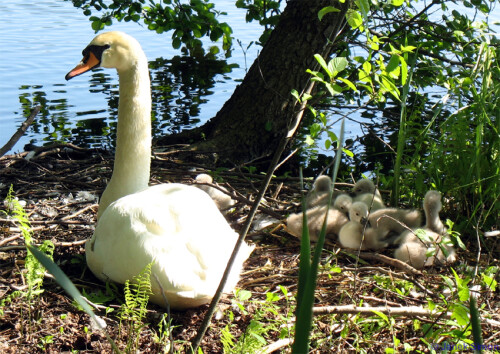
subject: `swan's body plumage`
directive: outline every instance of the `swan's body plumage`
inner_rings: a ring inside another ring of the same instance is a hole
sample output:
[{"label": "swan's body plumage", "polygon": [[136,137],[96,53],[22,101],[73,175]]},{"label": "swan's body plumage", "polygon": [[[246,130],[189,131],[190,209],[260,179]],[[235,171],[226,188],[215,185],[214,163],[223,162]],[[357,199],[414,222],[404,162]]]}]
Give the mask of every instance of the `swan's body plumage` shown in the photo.
[{"label": "swan's body plumage", "polygon": [[[442,208],[441,199],[441,194],[437,191],[431,190],[426,193],[424,199],[423,206],[426,219],[426,224],[421,228],[416,228],[404,231],[398,238],[396,242],[401,245],[397,248],[394,254],[395,258],[405,262],[418,269],[428,266],[438,264],[452,263],[456,261],[456,253],[452,243],[440,218],[439,214]],[[445,249],[447,255],[445,255],[441,247]],[[417,237],[418,233],[422,237]]]},{"label": "swan's body plumage", "polygon": [[[165,298],[171,308],[180,309],[195,307],[210,302],[220,281],[237,239],[237,234],[233,231],[208,195],[196,187],[173,183],[148,187],[151,155],[151,94],[147,59],[138,42],[122,32],[109,32],[97,35],[83,52],[84,60],[65,77],[69,79],[96,67],[116,68],[119,76],[120,92],[116,149],[113,173],[100,201],[97,226],[92,237],[86,244],[86,257],[89,268],[100,279],[123,283],[139,274],[149,263],[153,262],[151,281],[153,294],[150,298],[153,302],[166,307]],[[243,242],[224,290],[229,291],[236,285],[243,262],[254,249]]]}]

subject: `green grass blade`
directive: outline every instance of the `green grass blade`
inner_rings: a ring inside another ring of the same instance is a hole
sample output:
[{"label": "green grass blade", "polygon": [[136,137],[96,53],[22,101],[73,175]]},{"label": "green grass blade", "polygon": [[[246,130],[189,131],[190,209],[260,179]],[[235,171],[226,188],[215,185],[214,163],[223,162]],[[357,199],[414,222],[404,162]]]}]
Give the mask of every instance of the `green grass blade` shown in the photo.
[{"label": "green grass blade", "polygon": [[477,306],[476,300],[472,294],[469,303],[470,309],[471,325],[472,329],[473,339],[474,345],[476,349],[473,351],[476,353],[482,353],[483,343],[480,318],[479,313]]},{"label": "green grass blade", "polygon": [[303,225],[300,250],[299,263],[299,278],[297,294],[296,298],[297,304],[297,314],[303,299],[304,289],[306,285],[306,281],[301,281],[301,279],[307,279],[309,275],[310,271],[310,259],[311,259],[309,231],[307,225],[307,216],[305,212],[306,208],[305,197],[302,201],[303,219]]},{"label": "green grass blade", "polygon": [[[46,255],[37,248],[27,243],[26,247],[41,264],[46,268],[48,272],[52,274],[57,282],[84,310],[91,318],[95,324],[100,330],[104,330],[103,320],[96,316],[89,305],[76,287],[62,270]],[[105,331],[103,331],[115,352],[119,353],[120,352],[113,341]]]},{"label": "green grass blade", "polygon": [[[327,218],[326,216],[314,251],[312,263],[310,257],[306,258],[305,257],[307,251],[303,248],[310,248],[309,242],[301,242],[301,255],[299,269],[299,283],[298,288],[300,291],[300,303],[297,295],[297,304],[294,342],[292,348],[292,353],[309,353],[309,341],[312,324],[313,312],[312,312],[314,301],[314,292],[316,287],[316,283],[318,267],[326,235]],[[342,157],[344,133],[344,126],[345,122],[343,118],[341,122],[341,128],[339,140],[339,144],[336,155],[332,180],[334,185]],[[308,235],[305,213],[305,205],[303,205],[304,214],[303,233]],[[328,207],[331,203],[332,195],[333,190],[330,190]],[[308,268],[308,273],[304,270]],[[302,253],[304,250],[304,259]]]}]

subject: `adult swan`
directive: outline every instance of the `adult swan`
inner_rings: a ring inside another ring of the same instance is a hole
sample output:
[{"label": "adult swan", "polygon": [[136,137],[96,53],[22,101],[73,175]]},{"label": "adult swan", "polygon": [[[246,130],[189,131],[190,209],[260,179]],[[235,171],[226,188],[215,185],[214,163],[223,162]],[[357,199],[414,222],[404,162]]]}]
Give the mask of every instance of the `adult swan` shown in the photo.
[{"label": "adult swan", "polygon": [[[83,60],[65,76],[67,80],[97,67],[116,68],[119,76],[119,102],[116,150],[113,174],[102,196],[99,206],[97,226],[92,237],[86,244],[86,257],[88,266],[97,277],[104,281],[109,280],[122,283],[140,273],[148,263],[153,262],[151,282],[153,294],[149,300],[166,307],[165,298],[171,308],[180,309],[195,307],[210,302],[217,288],[237,239],[237,234],[233,231],[217,208],[213,200],[204,192],[196,187],[173,183],[148,187],[150,172],[151,144],[151,102],[150,83],[147,59],[139,43],[133,37],[121,32],[108,32],[96,36],[83,51]],[[254,248],[244,243],[233,266],[225,291],[231,291],[238,281],[243,262],[248,258]]]}]

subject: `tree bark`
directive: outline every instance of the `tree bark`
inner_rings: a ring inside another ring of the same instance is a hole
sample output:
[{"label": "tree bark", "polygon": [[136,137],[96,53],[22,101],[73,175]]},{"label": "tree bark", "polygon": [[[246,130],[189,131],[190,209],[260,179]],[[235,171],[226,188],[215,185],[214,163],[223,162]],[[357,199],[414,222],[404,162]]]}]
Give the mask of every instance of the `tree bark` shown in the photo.
[{"label": "tree bark", "polygon": [[[178,136],[160,139],[159,144],[176,142],[197,141],[202,135],[205,139],[192,145],[192,149],[202,152],[216,152],[220,160],[233,163],[241,163],[267,157],[274,152],[280,141],[287,133],[299,106],[294,104],[295,99],[291,95],[291,90],[295,89],[300,92],[305,89],[310,81],[310,76],[305,69],[315,67],[316,62],[313,55],[319,53],[325,58],[331,55],[335,47],[331,41],[335,38],[345,22],[345,14],[349,5],[349,0],[343,4],[330,0],[290,0],[282,14],[278,24],[242,82],[215,117],[201,127],[182,133]],[[326,6],[333,6],[342,11],[328,14],[319,22],[318,11]]]}]

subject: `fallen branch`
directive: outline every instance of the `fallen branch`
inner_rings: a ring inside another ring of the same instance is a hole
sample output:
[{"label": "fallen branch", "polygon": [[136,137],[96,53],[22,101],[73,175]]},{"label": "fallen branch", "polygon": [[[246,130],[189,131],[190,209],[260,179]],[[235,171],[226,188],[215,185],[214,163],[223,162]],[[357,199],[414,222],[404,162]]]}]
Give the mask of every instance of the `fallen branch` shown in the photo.
[{"label": "fallen branch", "polygon": [[421,272],[408,264],[399,260],[381,254],[365,252],[361,252],[359,255],[362,259],[376,260],[400,269],[407,273],[415,275],[422,275],[422,272]]},{"label": "fallen branch", "polygon": [[31,112],[30,116],[22,123],[20,128],[19,128],[5,145],[1,148],[0,149],[0,156],[2,156],[13,148],[13,147],[24,134],[28,128],[33,122],[35,117],[39,112],[41,108],[41,106],[36,106]]},{"label": "fallen branch", "polygon": [[[388,306],[366,307],[361,307],[353,305],[344,305],[340,306],[335,306],[313,307],[313,315],[328,314],[348,314],[373,315],[375,311],[391,316],[405,316],[414,317],[418,316],[429,317],[434,317],[438,316],[443,318],[450,319],[453,313],[449,312],[433,312],[424,308],[415,306],[387,307]],[[482,320],[486,324],[496,327],[500,327],[500,322],[498,321],[486,318]]]}]

